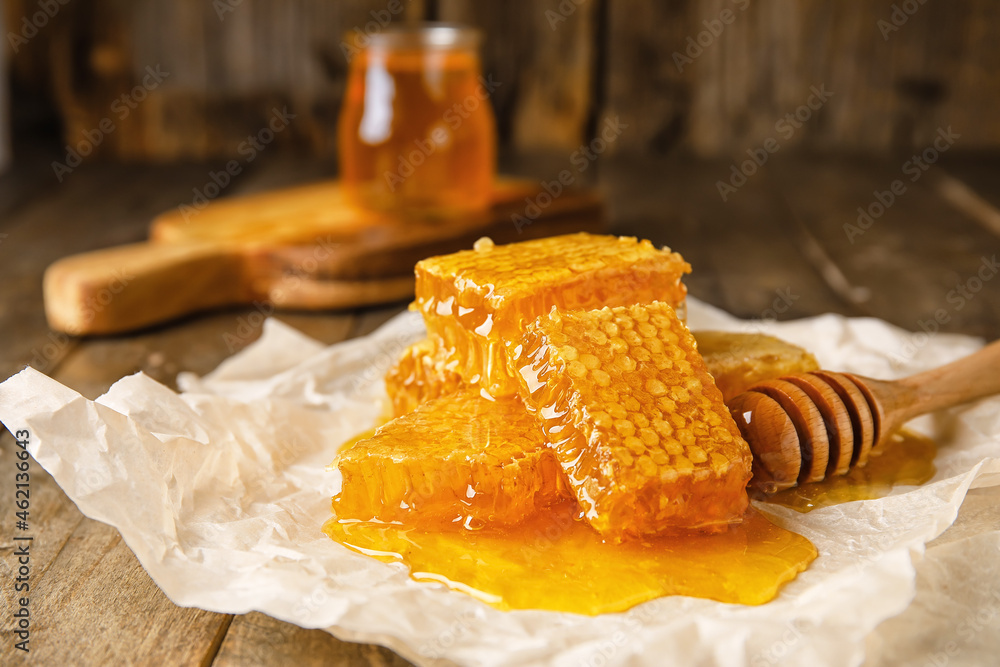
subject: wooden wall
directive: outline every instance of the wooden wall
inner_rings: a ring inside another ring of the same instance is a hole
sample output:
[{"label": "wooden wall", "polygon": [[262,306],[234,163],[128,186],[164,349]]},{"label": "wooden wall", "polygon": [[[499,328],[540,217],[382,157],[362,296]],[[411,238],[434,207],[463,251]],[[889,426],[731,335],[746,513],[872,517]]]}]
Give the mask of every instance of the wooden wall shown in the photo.
[{"label": "wooden wall", "polygon": [[[9,79],[7,65],[7,49],[0,47],[0,172],[5,171],[10,159],[10,141],[8,100],[9,88]],[[0,11],[0,35],[7,35],[6,20],[4,12]]]},{"label": "wooden wall", "polygon": [[[335,154],[335,123],[347,65],[339,47],[341,34],[400,8],[393,20],[433,18],[471,23],[487,30],[483,68],[502,84],[493,97],[503,145],[524,151],[550,147],[569,151],[599,131],[607,118],[619,116],[627,126],[611,149],[638,153],[690,152],[701,155],[737,155],[774,137],[781,146],[883,153],[925,146],[940,127],[953,126],[962,149],[1000,149],[1000,4],[992,0],[897,0],[893,3],[864,0],[312,0],[72,0],[39,39],[47,42],[52,85],[71,145],[109,116],[114,99],[141,82],[147,66],[159,65],[171,74],[107,136],[99,151],[119,158],[166,159],[230,155],[244,138],[264,126],[272,108],[288,106],[298,117],[276,140],[277,147],[319,155]],[[833,93],[798,127],[780,122],[809,101],[812,87]],[[913,10],[893,21],[893,4]],[[28,0],[9,0],[29,10],[36,4]]]}]

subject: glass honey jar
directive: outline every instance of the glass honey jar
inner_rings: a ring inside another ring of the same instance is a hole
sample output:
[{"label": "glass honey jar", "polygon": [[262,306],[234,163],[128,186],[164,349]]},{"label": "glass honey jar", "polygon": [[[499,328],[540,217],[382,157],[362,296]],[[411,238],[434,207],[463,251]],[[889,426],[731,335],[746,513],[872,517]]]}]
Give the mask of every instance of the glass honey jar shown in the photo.
[{"label": "glass honey jar", "polygon": [[482,75],[479,55],[480,33],[474,29],[452,24],[421,23],[392,26],[377,34],[354,36],[345,95],[338,130],[341,177],[351,202],[370,209],[436,214],[460,213],[486,208],[490,202],[495,174],[496,148],[495,120]]}]

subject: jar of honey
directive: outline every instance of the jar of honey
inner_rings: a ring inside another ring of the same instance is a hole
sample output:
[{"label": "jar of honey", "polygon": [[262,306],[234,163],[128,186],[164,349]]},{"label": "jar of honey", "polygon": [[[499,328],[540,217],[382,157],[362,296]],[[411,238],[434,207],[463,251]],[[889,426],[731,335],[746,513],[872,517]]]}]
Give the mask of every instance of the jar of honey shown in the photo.
[{"label": "jar of honey", "polygon": [[480,33],[473,29],[451,24],[420,23],[392,26],[377,34],[351,36],[353,48],[346,49],[351,56],[347,84],[338,130],[341,177],[351,202],[367,208],[418,213],[445,214],[483,209],[489,205],[495,174],[496,146],[495,118],[481,72],[479,54]]}]

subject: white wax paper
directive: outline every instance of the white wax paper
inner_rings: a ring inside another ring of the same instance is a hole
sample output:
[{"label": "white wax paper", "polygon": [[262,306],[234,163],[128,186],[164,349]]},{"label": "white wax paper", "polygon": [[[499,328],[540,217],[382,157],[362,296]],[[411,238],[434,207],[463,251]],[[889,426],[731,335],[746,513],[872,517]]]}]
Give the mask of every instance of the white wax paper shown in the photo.
[{"label": "white wax paper", "polygon": [[[503,665],[859,665],[867,648],[882,658],[906,655],[922,663],[944,654],[952,665],[997,651],[995,626],[965,639],[962,614],[1000,613],[997,515],[986,510],[969,521],[964,539],[925,552],[925,545],[953,523],[969,488],[1000,485],[1000,397],[919,419],[911,427],[938,440],[937,476],[923,487],[896,488],[888,498],[837,505],[806,514],[759,504],[776,522],[809,538],[821,556],[771,603],[756,608],[683,597],[660,598],[622,613],[591,617],[543,611],[502,612],[439,584],[414,582],[402,565],[381,563],[337,545],[320,532],[340,476],[325,469],[340,442],[371,426],[384,407],[382,375],[404,346],[424,335],[418,315],[406,312],[368,337],[326,348],[275,320],[268,321],[261,339],[204,378],[183,375],[180,395],[140,373],[121,380],[94,402],[29,368],[0,385],[0,420],[12,431],[30,429],[32,454],[87,516],[114,525],[158,585],[176,604],[231,614],[256,610],[307,628],[322,628],[343,639],[387,645],[418,664]],[[849,319],[832,315],[786,323],[742,322],[693,299],[689,301],[690,327],[769,332],[813,350],[823,367],[883,378],[899,377],[947,362],[976,350],[982,342],[964,336],[911,334],[874,319]],[[937,625],[929,638],[912,624],[928,623],[942,604],[955,622]],[[909,650],[896,645],[909,636],[922,636],[927,647]],[[987,572],[987,580],[954,584],[969,572]],[[922,574],[920,602],[908,610],[917,589],[917,564]]]}]

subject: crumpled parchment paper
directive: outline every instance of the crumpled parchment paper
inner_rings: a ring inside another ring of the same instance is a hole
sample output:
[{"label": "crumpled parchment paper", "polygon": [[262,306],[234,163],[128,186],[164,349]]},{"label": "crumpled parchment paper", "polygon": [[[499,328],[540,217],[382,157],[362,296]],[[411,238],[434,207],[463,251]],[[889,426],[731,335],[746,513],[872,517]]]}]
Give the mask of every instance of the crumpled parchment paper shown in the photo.
[{"label": "crumpled parchment paper", "polygon": [[[809,538],[821,556],[770,604],[748,607],[680,597],[655,599],[623,613],[591,617],[543,611],[502,612],[441,585],[411,581],[404,565],[380,563],[333,543],[320,531],[340,476],[325,469],[341,442],[370,427],[383,409],[383,374],[404,346],[424,335],[419,315],[405,312],[368,337],[325,347],[273,319],[267,322],[262,338],[203,378],[182,374],[180,395],[140,373],[122,379],[94,402],[29,368],[0,385],[0,419],[9,430],[30,429],[32,454],[87,516],[114,525],[157,584],[178,604],[231,614],[256,610],[307,628],[323,628],[345,640],[384,644],[418,664],[505,665],[768,665],[773,664],[856,665],[864,661],[866,645],[877,653],[899,655],[892,638],[906,635],[886,621],[911,606],[917,585],[916,564],[929,573],[925,545],[953,523],[969,488],[1000,485],[1000,398],[918,419],[910,427],[939,441],[936,477],[920,488],[902,487],[883,499],[842,504],[804,514],[778,507],[760,506],[775,522]],[[769,332],[812,350],[825,368],[890,379],[933,367],[975,351],[982,342],[964,336],[911,334],[874,319],[852,319],[831,315],[785,323],[744,322],[690,298],[690,327]],[[1000,580],[995,578],[960,590],[932,590],[901,618],[921,624],[940,602],[955,616],[954,640],[962,642],[962,613],[983,616],[994,590],[1000,621]],[[954,548],[934,549],[940,570],[957,576],[997,556],[997,527],[986,511]],[[917,659],[947,655],[933,636]],[[972,639],[951,660],[971,655]]]}]

